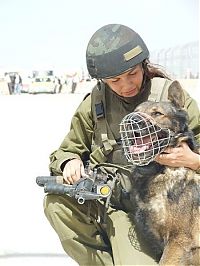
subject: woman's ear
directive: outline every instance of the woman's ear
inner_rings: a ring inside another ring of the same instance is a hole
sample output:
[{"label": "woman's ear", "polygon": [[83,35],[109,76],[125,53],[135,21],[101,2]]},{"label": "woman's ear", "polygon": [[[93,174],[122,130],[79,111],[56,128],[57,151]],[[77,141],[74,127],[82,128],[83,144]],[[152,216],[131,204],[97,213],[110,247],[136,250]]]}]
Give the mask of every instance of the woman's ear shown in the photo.
[{"label": "woman's ear", "polygon": [[172,102],[177,108],[184,108],[185,100],[184,92],[183,89],[178,81],[174,81],[169,87],[168,92],[168,100]]}]

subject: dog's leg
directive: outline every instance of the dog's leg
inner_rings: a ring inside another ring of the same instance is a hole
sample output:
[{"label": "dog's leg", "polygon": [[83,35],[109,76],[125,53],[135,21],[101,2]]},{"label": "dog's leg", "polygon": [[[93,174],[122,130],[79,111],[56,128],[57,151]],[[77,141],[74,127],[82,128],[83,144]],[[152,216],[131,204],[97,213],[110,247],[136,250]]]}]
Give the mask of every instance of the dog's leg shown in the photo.
[{"label": "dog's leg", "polygon": [[[161,259],[159,263],[160,266],[189,266],[187,265],[194,266],[199,266],[200,264],[200,248],[196,248],[188,252],[185,252],[180,246],[178,250],[177,248],[177,244],[176,247],[169,252],[169,249],[168,251],[166,246],[166,248]],[[172,252],[173,254],[170,253]]]},{"label": "dog's leg", "polygon": [[200,247],[196,248],[191,251],[191,253],[192,254],[189,259],[188,264],[189,265],[199,266],[200,264]]},{"label": "dog's leg", "polygon": [[188,245],[183,243],[181,244],[183,245],[178,244],[181,242],[176,239],[171,239],[173,240],[169,241],[165,247],[164,251],[159,263],[160,266],[184,266],[188,265],[184,258],[185,258],[186,249],[184,248]]}]

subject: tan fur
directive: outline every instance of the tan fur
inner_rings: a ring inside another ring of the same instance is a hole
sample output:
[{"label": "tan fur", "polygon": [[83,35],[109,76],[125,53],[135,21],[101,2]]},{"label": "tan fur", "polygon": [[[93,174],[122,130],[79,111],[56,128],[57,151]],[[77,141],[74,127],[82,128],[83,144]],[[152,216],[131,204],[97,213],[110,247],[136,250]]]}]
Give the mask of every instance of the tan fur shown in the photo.
[{"label": "tan fur", "polygon": [[[148,233],[153,236],[156,241],[162,246],[163,252],[158,265],[167,266],[200,266],[200,175],[195,173],[195,171],[183,167],[179,168],[165,167],[156,175],[151,176],[149,170],[149,180],[146,174],[144,176],[138,174],[138,170],[141,166],[137,166],[132,176],[133,192],[132,197],[135,202],[137,207],[136,216],[136,221],[141,226],[142,222],[145,230],[144,235],[148,237]],[[184,136],[181,136],[180,129],[184,127],[185,120],[180,119],[182,116],[177,117],[178,111],[182,112],[182,106],[183,96],[180,90],[177,95],[172,90],[169,98],[173,103],[169,102],[163,103],[146,102],[140,105],[135,111],[146,113],[155,119],[156,123],[162,127],[168,128],[174,132],[177,137],[176,141],[177,145],[182,141],[186,141],[191,137],[186,131]],[[147,187],[147,192],[141,190]],[[179,96],[181,100],[181,105],[179,102]],[[183,110],[183,117],[186,115]],[[144,183],[141,179],[144,178]]]}]

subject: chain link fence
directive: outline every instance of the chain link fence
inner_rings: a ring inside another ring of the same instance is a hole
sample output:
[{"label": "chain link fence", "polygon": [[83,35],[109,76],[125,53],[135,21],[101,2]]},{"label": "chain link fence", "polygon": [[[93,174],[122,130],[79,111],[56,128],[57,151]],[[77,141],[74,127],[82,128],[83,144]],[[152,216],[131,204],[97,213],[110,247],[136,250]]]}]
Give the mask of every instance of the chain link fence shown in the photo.
[{"label": "chain link fence", "polygon": [[173,78],[180,79],[198,79],[199,77],[199,41],[194,41],[196,42],[191,42],[184,45],[173,47],[166,49],[156,50],[151,52],[151,54],[150,59],[152,63],[158,64],[164,67],[164,68]]}]

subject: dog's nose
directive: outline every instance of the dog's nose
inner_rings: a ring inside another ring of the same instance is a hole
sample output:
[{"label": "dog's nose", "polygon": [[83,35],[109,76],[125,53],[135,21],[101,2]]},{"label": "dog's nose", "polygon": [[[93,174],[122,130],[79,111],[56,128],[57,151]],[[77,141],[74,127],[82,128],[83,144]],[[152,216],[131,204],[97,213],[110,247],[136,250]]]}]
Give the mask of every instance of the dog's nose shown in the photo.
[{"label": "dog's nose", "polygon": [[137,116],[133,118],[133,122],[137,123],[141,122],[141,118]]}]

